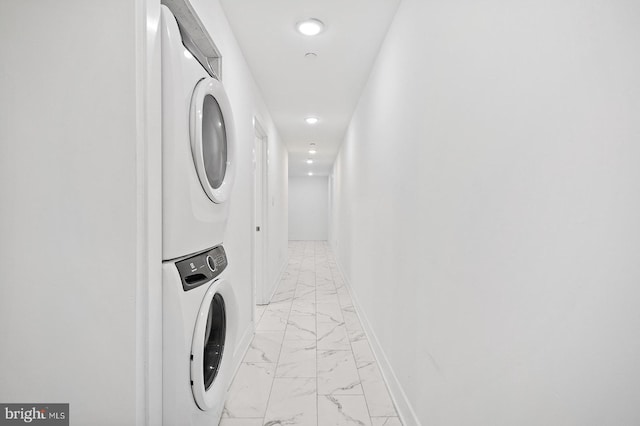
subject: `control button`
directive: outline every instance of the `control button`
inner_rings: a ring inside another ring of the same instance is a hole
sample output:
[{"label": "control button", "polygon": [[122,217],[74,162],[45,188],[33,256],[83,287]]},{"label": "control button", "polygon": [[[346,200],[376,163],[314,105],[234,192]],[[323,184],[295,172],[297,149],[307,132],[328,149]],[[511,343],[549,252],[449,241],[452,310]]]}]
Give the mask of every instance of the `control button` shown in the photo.
[{"label": "control button", "polygon": [[215,272],[216,268],[216,265],[214,260],[212,256],[207,254],[206,261],[209,268],[212,272]]}]

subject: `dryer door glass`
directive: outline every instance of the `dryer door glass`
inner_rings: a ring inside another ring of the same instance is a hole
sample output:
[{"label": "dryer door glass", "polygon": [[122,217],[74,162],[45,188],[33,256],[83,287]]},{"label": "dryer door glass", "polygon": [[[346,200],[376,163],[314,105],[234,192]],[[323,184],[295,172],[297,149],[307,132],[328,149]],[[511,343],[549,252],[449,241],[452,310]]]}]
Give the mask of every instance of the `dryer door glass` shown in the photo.
[{"label": "dryer door glass", "polygon": [[219,105],[215,98],[211,95],[206,95],[204,98],[202,111],[203,115],[202,120],[202,145],[205,169],[207,179],[212,188],[216,189],[220,188],[225,178],[227,163],[227,144],[226,129],[223,115]]},{"label": "dryer door glass", "polygon": [[203,371],[205,390],[210,388],[217,374],[223,354],[226,332],[226,323],[225,304],[221,294],[215,294],[211,302],[207,319],[204,341]]}]

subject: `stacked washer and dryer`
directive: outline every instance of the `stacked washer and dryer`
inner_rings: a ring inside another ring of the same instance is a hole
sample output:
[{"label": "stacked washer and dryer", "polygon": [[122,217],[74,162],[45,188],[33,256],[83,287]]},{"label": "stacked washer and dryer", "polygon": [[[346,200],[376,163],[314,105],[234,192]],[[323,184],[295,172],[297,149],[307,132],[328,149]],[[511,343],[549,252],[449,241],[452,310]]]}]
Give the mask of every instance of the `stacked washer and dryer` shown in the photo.
[{"label": "stacked washer and dryer", "polygon": [[[210,38],[187,1],[163,1],[161,16],[162,51],[163,263],[163,422],[165,426],[190,425],[218,425],[234,366],[233,357],[237,334],[237,302],[232,283],[224,276],[228,261],[223,244],[228,216],[228,203],[234,179],[234,125],[229,102],[222,85],[210,67],[210,61],[202,52],[216,47],[205,45]],[[196,25],[198,40],[194,41],[187,27]]]}]

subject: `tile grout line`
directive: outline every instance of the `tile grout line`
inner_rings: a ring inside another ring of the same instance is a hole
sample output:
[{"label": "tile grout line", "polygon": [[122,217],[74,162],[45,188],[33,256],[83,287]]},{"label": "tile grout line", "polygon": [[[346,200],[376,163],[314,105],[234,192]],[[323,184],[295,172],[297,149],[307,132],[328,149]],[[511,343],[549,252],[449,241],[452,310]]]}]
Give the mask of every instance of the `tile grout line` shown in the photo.
[{"label": "tile grout line", "polygon": [[[296,295],[302,284],[306,287],[310,283],[313,293],[313,297],[308,292],[299,299],[306,304],[308,299],[313,305],[312,312],[314,316],[315,332],[315,374],[316,388],[314,393],[316,413],[316,426],[320,426],[320,413],[319,374],[320,350],[318,342],[319,336],[318,327],[319,323],[318,310],[319,297],[318,290],[319,279],[322,278],[323,286],[330,290],[334,290],[340,312],[344,316],[345,312],[344,308],[354,307],[351,295],[347,290],[340,270],[337,266],[333,252],[329,252],[327,242],[310,241],[303,244],[295,244],[290,256],[293,262],[286,267],[287,276],[286,285],[284,280],[280,280],[277,292],[285,289],[287,293],[292,291],[291,295],[280,301],[290,303],[288,310],[282,312],[286,318],[285,325],[274,364],[273,377],[267,396],[265,412],[262,417],[253,417],[257,421],[261,421],[263,426],[268,418],[266,414],[273,410],[275,382],[278,378],[279,365],[283,355],[285,337],[290,329],[290,319],[293,314],[293,306],[296,300]],[[344,351],[354,360],[358,380],[363,392],[358,395],[344,394],[348,399],[352,396],[362,398],[366,408],[366,417],[362,417],[363,421],[369,421],[372,426],[374,419],[387,422],[391,419],[398,419],[396,409],[396,416],[371,416],[371,401],[366,398],[364,387],[362,383],[362,372],[358,364],[354,347],[354,343],[363,341],[370,348],[366,334],[354,333],[354,341],[346,326],[346,320],[343,320],[349,344],[348,349]],[[356,312],[357,325],[363,327]],[[306,275],[304,283],[300,281],[302,274]],[[337,287],[337,281],[342,282],[341,289]],[[292,379],[300,378],[296,375],[291,375]],[[334,411],[330,409],[328,413],[332,416]],[[322,277],[318,276],[321,269],[323,273]],[[373,360],[378,368],[377,360]],[[324,286],[325,282],[331,286]],[[364,365],[369,365],[365,360]]]},{"label": "tile grout line", "polygon": [[[358,377],[362,391],[362,396],[366,406],[370,424],[373,425],[373,421],[370,408],[369,407],[369,402],[365,394],[365,390],[363,385],[362,378],[356,357],[355,352],[353,349],[353,342],[350,335],[347,329],[347,334],[352,354],[355,364]],[[354,307],[353,302],[350,294],[348,294],[348,301],[350,302],[350,306]],[[330,269],[331,275],[335,283],[334,271]],[[343,311],[344,316],[344,308],[341,304],[341,308]],[[346,325],[346,319],[345,322],[345,328],[347,328]],[[343,276],[339,278],[343,280]],[[337,273],[339,274],[339,270]]]},{"label": "tile grout line", "polygon": [[[269,392],[269,397],[268,395],[267,402],[265,412],[263,416],[262,422],[264,426],[266,419],[266,415],[269,410],[273,389],[277,375],[278,366],[287,329],[289,325],[288,322],[292,307],[292,304],[289,308],[289,312],[286,318],[286,324],[282,339],[280,343],[280,350],[279,350],[273,373],[273,378]],[[297,288],[298,282],[299,270],[298,270],[294,287],[294,294],[295,292],[295,288]],[[278,285],[278,289],[282,285],[281,281]],[[290,269],[288,265],[287,270]]]},{"label": "tile grout line", "polygon": [[[385,418],[385,423],[394,417],[400,421],[395,401],[391,400],[395,414],[394,416],[372,416],[371,413],[369,400],[366,396],[365,388],[362,384],[362,376],[356,360],[356,368],[362,389],[365,402],[369,416],[370,421],[373,426],[373,418]],[[348,298],[351,306],[353,309],[361,329],[362,329],[367,348],[371,351],[371,346],[369,342],[369,338],[365,331],[359,316],[356,310],[350,291],[347,291]],[[337,266],[337,261],[334,269],[336,273],[343,282],[343,287],[347,286],[340,270]],[[356,341],[352,341],[349,335],[349,341],[355,361],[356,358],[353,349],[353,343]],[[379,371],[380,367],[378,360],[374,358],[373,363]],[[384,386],[386,391],[389,392],[387,383],[383,380]],[[333,269],[331,273],[335,280]]]}]

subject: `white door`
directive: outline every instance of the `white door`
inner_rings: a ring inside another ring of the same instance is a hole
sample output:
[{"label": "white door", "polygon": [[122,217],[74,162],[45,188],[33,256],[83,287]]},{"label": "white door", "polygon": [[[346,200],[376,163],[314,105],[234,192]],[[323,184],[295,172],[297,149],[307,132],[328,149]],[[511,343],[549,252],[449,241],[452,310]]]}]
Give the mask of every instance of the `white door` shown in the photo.
[{"label": "white door", "polygon": [[254,153],[255,157],[254,180],[254,284],[255,303],[261,305],[269,303],[269,294],[266,294],[265,269],[265,252],[266,236],[267,229],[265,228],[267,212],[267,206],[266,202],[267,198],[267,141],[266,134],[258,122],[255,121]]}]

